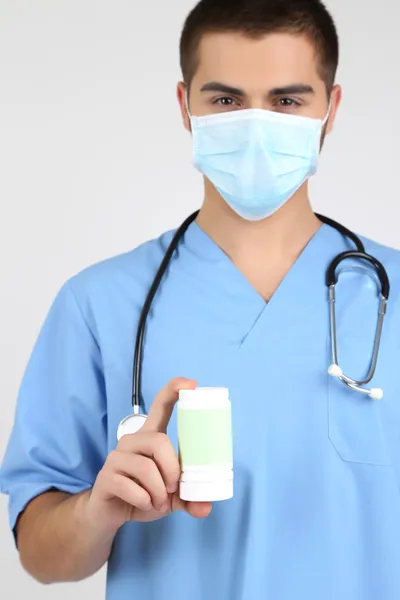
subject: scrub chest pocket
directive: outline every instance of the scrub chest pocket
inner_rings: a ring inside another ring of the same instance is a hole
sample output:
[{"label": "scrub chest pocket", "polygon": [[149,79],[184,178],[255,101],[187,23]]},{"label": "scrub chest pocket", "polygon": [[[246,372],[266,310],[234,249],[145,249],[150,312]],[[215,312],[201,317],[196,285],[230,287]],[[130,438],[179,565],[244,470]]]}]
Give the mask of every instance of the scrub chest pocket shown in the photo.
[{"label": "scrub chest pocket", "polygon": [[390,455],[385,434],[382,417],[382,402],[385,402],[385,397],[381,402],[354,392],[337,380],[329,377],[328,384],[328,399],[329,437],[331,442],[342,460],[348,462],[375,465],[391,465]]},{"label": "scrub chest pocket", "polygon": [[[383,335],[376,373],[372,381],[378,386],[383,388],[384,396],[382,400],[376,400],[364,395],[356,393],[351,389],[335,378],[328,376],[327,389],[329,433],[329,438],[340,457],[346,462],[385,466],[391,464],[391,459],[386,432],[386,426],[384,417],[385,403],[392,402],[393,391],[389,387],[390,378],[388,371],[393,362],[389,360],[391,342]],[[347,329],[347,335],[342,327],[340,333],[341,348],[339,354],[339,361],[343,356],[344,371],[357,376],[365,373],[369,364],[369,356],[368,352],[371,348],[371,332],[365,326],[363,331],[357,327],[358,331],[354,333],[354,320],[352,333]],[[391,325],[389,319],[385,324],[387,332]],[[375,313],[369,313],[373,322]]]}]

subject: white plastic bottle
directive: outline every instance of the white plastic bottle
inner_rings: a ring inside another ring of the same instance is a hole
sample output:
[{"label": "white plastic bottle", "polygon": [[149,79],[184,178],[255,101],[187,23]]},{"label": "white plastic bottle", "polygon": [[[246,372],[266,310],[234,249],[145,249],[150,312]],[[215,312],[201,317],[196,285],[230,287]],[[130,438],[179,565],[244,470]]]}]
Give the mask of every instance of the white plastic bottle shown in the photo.
[{"label": "white plastic bottle", "polygon": [[193,390],[181,390],[179,394],[178,407],[178,432],[179,454],[181,466],[180,493],[181,499],[189,501],[217,501],[229,499],[233,496],[233,454],[231,405],[228,388],[197,388]]}]

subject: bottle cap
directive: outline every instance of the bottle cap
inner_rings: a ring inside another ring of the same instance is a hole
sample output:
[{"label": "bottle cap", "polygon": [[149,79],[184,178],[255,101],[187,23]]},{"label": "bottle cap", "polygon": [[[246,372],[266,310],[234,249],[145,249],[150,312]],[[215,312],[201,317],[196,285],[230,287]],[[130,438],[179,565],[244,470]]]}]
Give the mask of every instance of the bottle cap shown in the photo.
[{"label": "bottle cap", "polygon": [[227,500],[233,497],[233,478],[229,479],[225,479],[217,481],[201,482],[196,482],[180,481],[180,498],[185,501],[207,502],[211,502]]},{"label": "bottle cap", "polygon": [[187,409],[191,408],[196,409],[200,408],[204,409],[221,408],[229,405],[229,392],[228,388],[218,387],[200,387],[190,390],[179,390],[179,407]]}]

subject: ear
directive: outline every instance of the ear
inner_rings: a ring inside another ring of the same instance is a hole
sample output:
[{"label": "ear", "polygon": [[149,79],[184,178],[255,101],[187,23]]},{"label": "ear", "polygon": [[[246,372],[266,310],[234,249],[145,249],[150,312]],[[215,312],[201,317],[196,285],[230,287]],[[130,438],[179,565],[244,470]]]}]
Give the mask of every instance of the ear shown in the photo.
[{"label": "ear", "polygon": [[331,98],[331,103],[330,114],[327,123],[326,130],[326,134],[328,134],[332,131],[336,117],[338,109],[340,105],[342,97],[342,88],[338,85],[334,85],[332,89]]},{"label": "ear", "polygon": [[186,130],[190,132],[191,131],[189,115],[188,116],[186,101],[187,88],[184,82],[179,82],[177,86],[177,96],[181,112],[183,123]]}]

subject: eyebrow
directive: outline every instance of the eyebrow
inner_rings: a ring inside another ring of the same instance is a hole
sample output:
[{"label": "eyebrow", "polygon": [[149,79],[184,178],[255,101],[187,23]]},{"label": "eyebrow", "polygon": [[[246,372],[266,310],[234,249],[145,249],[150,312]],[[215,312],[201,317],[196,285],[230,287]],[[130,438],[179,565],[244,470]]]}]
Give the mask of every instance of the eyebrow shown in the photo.
[{"label": "eyebrow", "polygon": [[289,95],[297,94],[295,95],[315,94],[315,90],[309,85],[303,84],[293,84],[279,88],[275,88],[269,91],[268,95],[271,97]]},{"label": "eyebrow", "polygon": [[[283,96],[296,94],[300,95],[315,94],[315,90],[310,85],[304,84],[292,84],[282,87],[274,88],[267,93],[269,97]],[[241,97],[247,96],[244,90],[227,85],[220,82],[209,82],[202,86],[201,92],[211,92],[224,93]]]},{"label": "eyebrow", "polygon": [[238,88],[232,87],[222,83],[218,82],[208,82],[201,88],[201,92],[213,92],[224,93],[242,97],[246,95],[244,91]]}]

